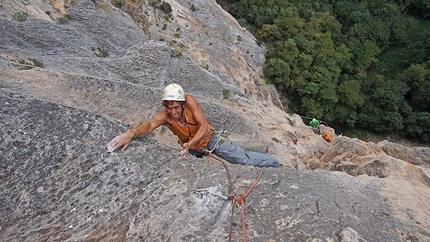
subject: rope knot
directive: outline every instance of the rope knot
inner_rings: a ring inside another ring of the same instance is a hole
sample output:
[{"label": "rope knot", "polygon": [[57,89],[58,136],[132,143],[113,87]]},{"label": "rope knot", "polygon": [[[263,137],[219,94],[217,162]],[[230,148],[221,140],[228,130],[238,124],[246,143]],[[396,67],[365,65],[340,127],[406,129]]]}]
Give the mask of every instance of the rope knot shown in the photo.
[{"label": "rope knot", "polygon": [[234,195],[230,196],[230,199],[234,201],[232,202],[243,203],[244,203],[246,199],[244,195],[242,194],[237,194],[239,195]]}]

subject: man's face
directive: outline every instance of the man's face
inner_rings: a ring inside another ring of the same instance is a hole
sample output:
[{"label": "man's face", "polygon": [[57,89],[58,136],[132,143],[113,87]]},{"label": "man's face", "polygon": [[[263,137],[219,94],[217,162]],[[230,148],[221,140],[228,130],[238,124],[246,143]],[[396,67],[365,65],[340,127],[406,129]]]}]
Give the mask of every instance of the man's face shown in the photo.
[{"label": "man's face", "polygon": [[180,103],[175,101],[170,104],[165,108],[168,113],[170,117],[176,120],[179,120],[177,119],[181,118],[182,112],[182,108]]}]

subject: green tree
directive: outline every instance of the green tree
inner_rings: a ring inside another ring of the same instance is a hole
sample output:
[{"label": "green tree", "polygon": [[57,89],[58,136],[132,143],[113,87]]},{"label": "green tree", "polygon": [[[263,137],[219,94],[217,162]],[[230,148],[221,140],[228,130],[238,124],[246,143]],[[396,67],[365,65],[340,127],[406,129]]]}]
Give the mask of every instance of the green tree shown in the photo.
[{"label": "green tree", "polygon": [[342,34],[341,29],[341,24],[336,20],[334,16],[328,15],[328,13],[324,13],[323,16],[325,16],[324,20],[322,21],[320,25],[320,29],[322,33],[331,33],[332,37],[335,38]]},{"label": "green tree", "polygon": [[277,25],[271,24],[264,24],[261,29],[257,30],[256,35],[257,38],[266,42],[272,42],[280,40],[283,36]]},{"label": "green tree", "polygon": [[296,44],[294,40],[292,39],[287,39],[286,41],[282,42],[277,42],[275,46],[276,46],[277,52],[276,56],[288,63],[294,63],[295,60],[300,53],[299,49],[298,49]]},{"label": "green tree", "polygon": [[403,12],[407,10],[411,3],[411,0],[394,0],[393,3],[397,5],[399,8],[401,12]]},{"label": "green tree", "polygon": [[246,15],[246,18],[248,21],[252,21],[254,25],[258,28],[260,28],[265,24],[272,24],[274,20],[277,16],[278,14],[278,10],[276,7],[272,8],[268,7],[262,7],[259,5],[252,5],[249,7],[249,11]]},{"label": "green tree", "polygon": [[424,17],[426,17],[430,16],[430,2],[427,0],[411,0],[411,7],[410,11],[419,14]]},{"label": "green tree", "polygon": [[416,64],[418,65],[413,64],[400,75],[402,80],[409,84],[411,89],[408,94],[407,97],[409,101],[411,106],[415,108],[418,111],[425,111],[430,112],[430,64],[426,65],[422,64]]},{"label": "green tree", "polygon": [[426,142],[430,141],[430,113],[428,112],[413,112],[406,118],[405,123],[404,134],[410,137],[414,137]]},{"label": "green tree", "polygon": [[359,107],[360,107],[364,104],[365,100],[361,91],[361,85],[359,81],[355,80],[348,80],[339,85],[338,89],[340,102],[346,104],[350,109],[355,110]]},{"label": "green tree", "polygon": [[297,15],[296,17],[284,18],[276,19],[274,22],[279,28],[285,38],[291,38],[300,33],[302,29],[305,25],[305,21],[299,17]]},{"label": "green tree", "polygon": [[313,58],[311,55],[301,52],[298,56],[296,60],[296,65],[293,66],[293,74],[297,75],[295,76],[299,75],[305,70],[309,69],[309,68],[313,62]]},{"label": "green tree", "polygon": [[315,43],[312,38],[309,38],[305,37],[303,33],[299,33],[293,38],[295,42],[301,53],[311,54],[312,55],[314,53],[315,49]]},{"label": "green tree", "polygon": [[337,20],[343,25],[342,27],[345,32],[355,24],[360,23],[365,23],[371,19],[370,14],[367,9],[367,5],[365,1],[360,1],[359,3],[352,1],[344,0],[346,1],[339,1],[334,4],[334,12],[337,16]]},{"label": "green tree", "polygon": [[381,50],[375,43],[366,41],[363,45],[363,50],[357,57],[356,61],[358,66],[364,69],[366,69],[370,67],[370,66],[378,61],[377,57],[381,52]]},{"label": "green tree", "polygon": [[423,139],[429,136],[424,130],[424,119],[428,117],[430,101],[429,69],[430,51],[430,29],[428,20],[417,18],[416,15],[427,16],[430,12],[430,2],[426,0],[325,0],[313,1],[291,0],[224,0],[230,3],[229,10],[241,24],[251,24],[258,41],[263,41],[268,50],[267,63],[263,70],[268,81],[275,84],[282,95],[287,95],[291,111],[306,115],[319,117],[325,120],[340,123],[345,126],[365,128],[380,132],[394,132],[401,131],[408,135],[418,135]]},{"label": "green tree", "polygon": [[404,110],[407,110],[408,105],[404,98],[409,89],[405,83],[397,80],[385,80],[383,76],[379,75],[375,75],[375,82],[371,89],[371,91],[359,113],[360,125],[363,127],[380,132],[389,132],[398,131],[403,129],[403,118]]},{"label": "green tree", "polygon": [[270,82],[276,85],[281,91],[290,88],[293,84],[293,83],[289,77],[291,70],[289,64],[287,64],[284,60],[276,58],[270,58],[264,68],[264,72]]},{"label": "green tree", "polygon": [[369,41],[366,41],[363,45],[357,38],[353,37],[351,37],[347,43],[349,50],[351,50],[353,56],[352,59],[359,68],[366,69],[370,67],[370,66],[378,61],[377,56],[381,53],[381,49],[374,43]]}]

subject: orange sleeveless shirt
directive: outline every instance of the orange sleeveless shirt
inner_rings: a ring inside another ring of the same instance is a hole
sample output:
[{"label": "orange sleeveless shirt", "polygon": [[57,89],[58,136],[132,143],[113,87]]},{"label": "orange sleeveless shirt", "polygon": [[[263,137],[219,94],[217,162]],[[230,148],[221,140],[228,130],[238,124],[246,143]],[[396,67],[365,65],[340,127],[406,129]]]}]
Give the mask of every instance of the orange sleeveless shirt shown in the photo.
[{"label": "orange sleeveless shirt", "polygon": [[[196,123],[191,111],[185,105],[183,115],[187,124],[184,128],[182,125],[180,125],[177,120],[173,120],[171,126],[168,126],[171,131],[178,137],[178,142],[186,143],[190,141],[195,136],[201,125]],[[189,149],[193,150],[202,150],[206,148],[210,141],[214,132],[214,128],[209,124],[211,131],[209,134],[201,139],[200,142],[194,145]]]}]

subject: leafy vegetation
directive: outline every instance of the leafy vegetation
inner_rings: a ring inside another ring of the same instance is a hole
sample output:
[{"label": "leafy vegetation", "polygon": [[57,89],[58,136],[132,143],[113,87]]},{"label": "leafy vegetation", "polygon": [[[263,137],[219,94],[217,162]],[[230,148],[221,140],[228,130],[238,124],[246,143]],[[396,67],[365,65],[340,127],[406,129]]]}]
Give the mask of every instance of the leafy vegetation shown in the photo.
[{"label": "leafy vegetation", "polygon": [[112,0],[111,2],[115,7],[120,8],[124,5],[124,1],[122,0]]},{"label": "leafy vegetation", "polygon": [[72,16],[69,14],[63,14],[57,21],[58,24],[64,24],[68,23],[68,21],[72,19]]},{"label": "leafy vegetation", "polygon": [[229,98],[231,95],[231,91],[228,89],[223,89],[223,95],[225,99]]},{"label": "leafy vegetation", "polygon": [[94,51],[97,56],[101,57],[105,58],[103,57],[107,57],[109,56],[109,52],[106,50],[102,49],[98,47],[91,47],[92,51]]},{"label": "leafy vegetation", "polygon": [[21,58],[15,58],[10,60],[12,61],[10,62],[14,63],[13,65],[19,68],[17,69],[20,70],[29,70],[35,68],[33,67],[38,67],[43,68],[44,66],[42,62],[36,59],[32,58],[28,58],[28,61],[25,60]]},{"label": "leafy vegetation", "polygon": [[265,80],[275,85],[281,94],[289,99],[288,111],[317,118],[341,128],[340,132],[351,133],[356,129],[378,134],[395,133],[425,141],[430,141],[430,75],[430,6],[427,0],[404,1],[398,0],[351,0],[331,1],[325,0],[313,1],[291,0],[223,0],[218,2],[233,15],[241,25],[253,32],[259,42],[267,47],[267,63],[264,68]]},{"label": "leafy vegetation", "polygon": [[171,57],[178,57],[182,55],[183,54],[181,53],[187,49],[186,46],[180,43],[179,43],[174,50],[171,51]]},{"label": "leafy vegetation", "polygon": [[26,21],[28,16],[27,13],[23,12],[15,12],[12,17],[12,20],[20,22]]},{"label": "leafy vegetation", "polygon": [[164,1],[156,0],[152,0],[151,2],[151,6],[155,8],[158,8],[165,13],[168,14],[172,12],[172,8],[170,4]]}]

